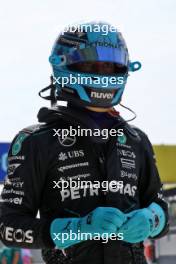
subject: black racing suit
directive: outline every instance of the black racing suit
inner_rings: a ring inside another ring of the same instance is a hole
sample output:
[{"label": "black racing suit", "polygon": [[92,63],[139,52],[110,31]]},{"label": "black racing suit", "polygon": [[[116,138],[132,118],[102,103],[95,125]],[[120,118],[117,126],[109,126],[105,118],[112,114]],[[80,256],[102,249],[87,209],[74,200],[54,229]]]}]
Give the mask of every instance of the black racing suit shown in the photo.
[{"label": "black racing suit", "polygon": [[[130,126],[119,116],[115,117],[116,121],[115,128],[122,128],[127,142],[119,142],[115,136],[111,136],[106,140],[99,136],[76,136],[64,138],[59,137],[56,130],[71,127],[89,128],[94,129],[97,125],[84,110],[71,109],[64,107],[50,109],[42,108],[38,113],[40,124],[23,129],[12,142],[8,157],[8,175],[5,181],[0,203],[0,236],[3,243],[8,246],[15,247],[42,249],[43,257],[47,263],[108,264],[115,264],[146,263],[143,254],[143,243],[131,244],[117,240],[112,240],[107,243],[100,241],[91,240],[80,243],[65,250],[65,255],[60,249],[55,249],[55,245],[50,237],[50,225],[53,219],[60,218],[84,216],[98,207],[115,207],[124,212],[129,212],[136,209],[147,207],[153,202],[158,203],[163,209],[168,219],[167,205],[162,197],[162,187],[154,159],[151,145],[146,135],[138,129]],[[123,181],[123,187],[115,192],[105,191],[101,189],[83,188],[67,189],[63,191],[57,186],[57,182],[62,179],[72,179],[95,181]],[[168,229],[168,220],[167,222],[159,237],[165,235]],[[40,212],[40,218],[35,216]]]}]

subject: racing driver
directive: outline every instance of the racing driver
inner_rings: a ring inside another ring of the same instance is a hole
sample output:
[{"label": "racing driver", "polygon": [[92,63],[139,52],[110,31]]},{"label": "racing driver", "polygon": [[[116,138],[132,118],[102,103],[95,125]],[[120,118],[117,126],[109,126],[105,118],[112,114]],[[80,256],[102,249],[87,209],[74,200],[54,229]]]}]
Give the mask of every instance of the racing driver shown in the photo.
[{"label": "racing driver", "polygon": [[[156,239],[166,235],[168,228],[168,209],[162,194],[162,186],[158,173],[151,144],[146,134],[138,128],[131,125],[115,110],[114,106],[120,104],[129,73],[139,70],[142,64],[130,61],[127,47],[121,33],[109,24],[101,22],[93,22],[81,25],[75,30],[68,28],[59,34],[53,47],[49,59],[53,73],[50,84],[39,93],[43,98],[51,100],[51,108],[42,107],[38,114],[38,124],[22,129],[15,137],[11,145],[8,156],[8,172],[5,180],[0,202],[0,237],[5,246],[38,249],[42,249],[43,260],[48,264],[56,263],[91,264],[141,264],[146,263],[143,251],[143,241],[148,238]],[[82,135],[62,134],[61,131],[70,131],[71,128],[92,132]],[[67,185],[64,189],[61,183],[71,182],[70,179],[80,183],[85,181],[93,184],[73,186]],[[109,182],[109,188],[105,192],[101,182]],[[110,133],[113,129],[123,132],[118,134]],[[108,136],[102,136],[106,128],[109,132]],[[50,91],[49,95],[42,95],[46,90]],[[59,102],[66,101],[66,107]],[[121,186],[110,184],[120,182]],[[104,24],[109,31],[104,32]],[[98,188],[95,182],[101,183]],[[106,233],[108,240],[104,241]]]}]

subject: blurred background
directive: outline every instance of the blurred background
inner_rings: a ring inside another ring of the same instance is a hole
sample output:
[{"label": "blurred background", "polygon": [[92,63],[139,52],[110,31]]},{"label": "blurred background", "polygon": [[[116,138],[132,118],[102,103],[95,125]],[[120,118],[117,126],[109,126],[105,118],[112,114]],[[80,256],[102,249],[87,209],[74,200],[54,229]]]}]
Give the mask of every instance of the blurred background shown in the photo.
[{"label": "blurred background", "polygon": [[[17,132],[24,127],[37,122],[36,114],[41,106],[49,106],[48,101],[43,101],[38,95],[38,91],[49,84],[49,78],[51,70],[48,60],[53,43],[59,31],[69,24],[82,21],[101,20],[114,24],[122,33],[128,45],[131,61],[139,60],[142,64],[142,69],[138,72],[132,73],[128,80],[122,103],[131,108],[138,114],[137,119],[132,122],[147,133],[154,147],[161,179],[164,184],[165,194],[170,206],[171,229],[168,235],[154,243],[146,240],[146,252],[149,263],[176,263],[176,253],[175,249],[176,239],[176,116],[176,92],[175,88],[176,78],[175,70],[176,66],[176,36],[175,32],[176,24],[176,0],[150,0],[146,1],[134,0],[90,0],[86,2],[81,0],[67,1],[50,0],[26,1],[19,0],[13,1],[8,0],[4,1],[0,0],[1,5],[0,14],[0,96],[0,121],[1,125],[0,134],[0,191],[2,188],[7,166],[7,153],[10,143]],[[32,251],[33,263],[41,263],[39,251]],[[131,117],[127,111],[117,107],[125,118]]]}]

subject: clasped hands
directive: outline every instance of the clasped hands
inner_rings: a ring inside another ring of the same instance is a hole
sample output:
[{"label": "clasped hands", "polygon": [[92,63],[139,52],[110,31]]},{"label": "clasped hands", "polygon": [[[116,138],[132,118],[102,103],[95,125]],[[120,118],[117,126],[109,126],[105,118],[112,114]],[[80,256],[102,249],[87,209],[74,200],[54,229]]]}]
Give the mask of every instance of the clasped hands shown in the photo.
[{"label": "clasped hands", "polygon": [[[149,237],[153,237],[159,234],[163,228],[165,224],[165,215],[163,210],[157,203],[152,203],[149,207],[141,209],[135,210],[129,213],[124,213],[117,208],[109,207],[98,207],[84,217],[76,218],[56,218],[51,224],[50,233],[51,237],[58,248],[66,248],[77,243],[79,243],[84,240],[79,238],[78,233],[84,233],[89,234],[93,237],[98,233],[101,237],[106,233],[110,237],[112,233],[118,235],[119,233],[123,234],[123,240],[130,243],[137,243],[143,241]],[[63,241],[58,237],[63,234],[67,234],[67,239]],[[71,238],[70,232],[77,235],[73,241]],[[88,237],[86,240],[91,238]]]}]

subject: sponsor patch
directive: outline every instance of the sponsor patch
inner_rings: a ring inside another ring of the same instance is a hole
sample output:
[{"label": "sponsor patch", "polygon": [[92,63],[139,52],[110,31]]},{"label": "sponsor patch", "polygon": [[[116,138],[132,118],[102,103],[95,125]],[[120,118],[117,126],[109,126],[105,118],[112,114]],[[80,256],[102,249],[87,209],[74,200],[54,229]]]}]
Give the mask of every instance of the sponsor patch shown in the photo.
[{"label": "sponsor patch", "polygon": [[12,227],[7,226],[2,222],[0,225],[0,234],[1,238],[6,239],[4,240],[13,242],[14,241],[20,243],[24,242],[27,243],[33,243],[34,239],[33,235],[33,231],[31,230],[25,230],[25,231],[19,228],[16,229]]},{"label": "sponsor patch", "polygon": [[121,156],[132,158],[134,158],[135,160],[136,157],[135,153],[133,151],[129,150],[121,149],[117,149],[118,154]]},{"label": "sponsor patch", "polygon": [[9,157],[8,158],[8,162],[14,161],[15,160],[25,160],[25,156],[11,156]]},{"label": "sponsor patch", "polygon": [[81,163],[77,163],[64,166],[58,168],[59,173],[60,172],[64,172],[66,170],[74,168],[82,167],[89,166],[89,162],[85,162]]},{"label": "sponsor patch", "polygon": [[125,134],[122,135],[117,137],[117,141],[121,144],[123,145],[126,144],[127,140],[127,138]]},{"label": "sponsor patch", "polygon": [[132,169],[132,168],[135,169],[136,168],[135,161],[135,160],[128,159],[124,158],[120,158],[122,165],[123,168]]},{"label": "sponsor patch", "polygon": [[83,157],[84,155],[84,151],[82,150],[73,150],[75,151],[61,152],[59,154],[58,160],[63,161],[67,160],[68,159]]},{"label": "sponsor patch", "polygon": [[21,132],[17,137],[12,147],[12,154],[13,156],[17,155],[20,151],[22,146],[22,142],[26,139],[25,138],[29,136],[29,134],[22,132]]},{"label": "sponsor patch", "polygon": [[16,198],[12,198],[6,199],[0,198],[0,202],[5,203],[12,204],[21,205],[22,203],[23,198],[22,197],[18,198],[20,197],[14,197]]},{"label": "sponsor patch", "polygon": [[121,177],[123,178],[127,177],[129,179],[137,180],[137,175],[134,173],[130,173],[122,170],[121,173]]},{"label": "sponsor patch", "polygon": [[22,164],[17,163],[16,164],[12,164],[8,166],[8,172],[7,173],[9,176],[14,174],[15,170]]},{"label": "sponsor patch", "polygon": [[67,147],[73,146],[76,142],[76,137],[74,136],[69,136],[63,137],[59,136],[58,138],[59,142],[62,146]]}]

